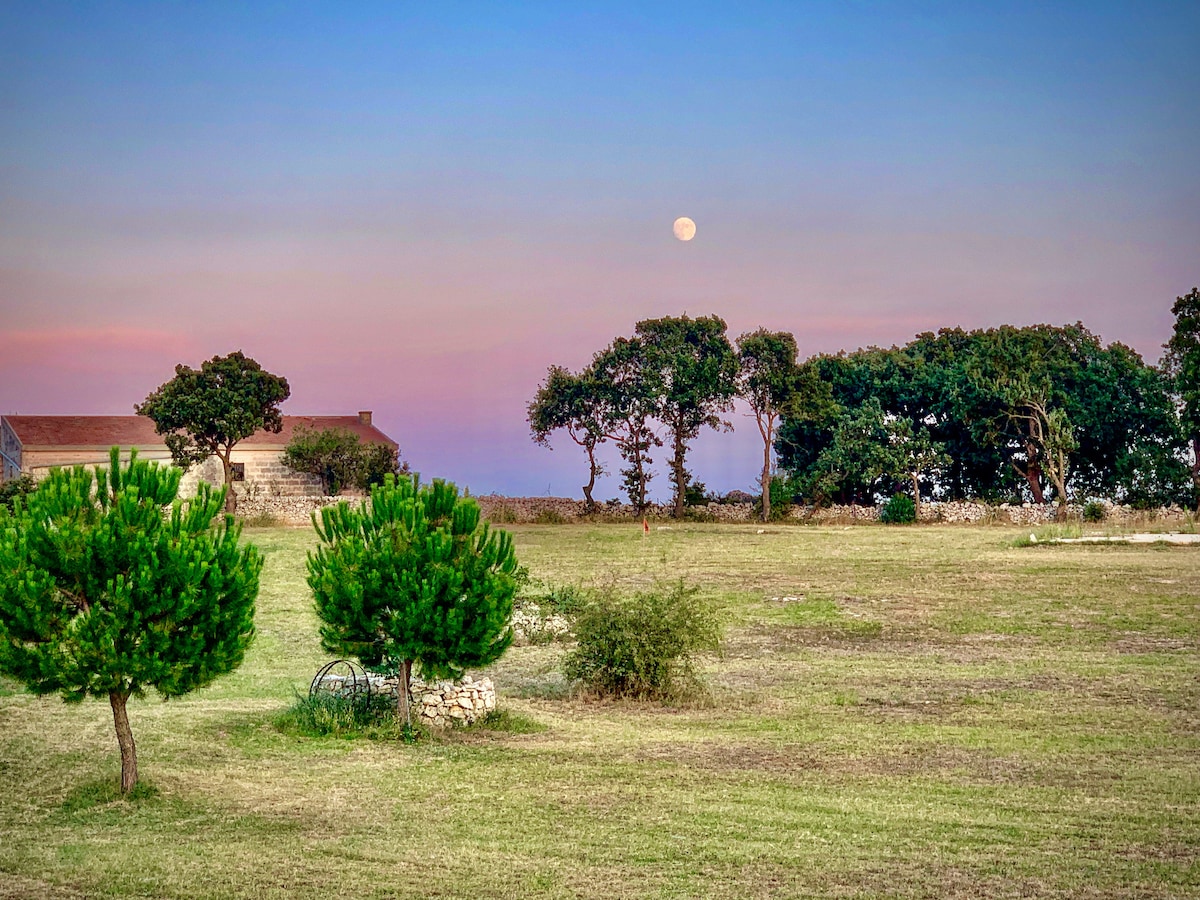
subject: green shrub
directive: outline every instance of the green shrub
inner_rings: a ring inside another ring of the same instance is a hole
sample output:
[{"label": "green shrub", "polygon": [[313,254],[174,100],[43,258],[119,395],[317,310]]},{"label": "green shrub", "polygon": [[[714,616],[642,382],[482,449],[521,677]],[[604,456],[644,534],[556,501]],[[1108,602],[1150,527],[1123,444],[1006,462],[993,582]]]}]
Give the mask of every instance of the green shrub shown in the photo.
[{"label": "green shrub", "polygon": [[701,650],[717,650],[720,628],[714,608],[699,596],[699,588],[687,587],[682,581],[672,585],[660,584],[648,591],[624,598],[610,591],[594,594],[580,612],[576,624],[577,647],[564,658],[565,676],[603,694],[643,698],[671,699],[683,696],[698,687],[693,658]]},{"label": "green shrub", "polygon": [[569,521],[562,513],[554,509],[543,509],[537,513],[534,519],[534,524],[553,525],[560,525],[565,524]]},{"label": "green shrub", "polygon": [[1084,506],[1082,510],[1082,517],[1084,521],[1091,522],[1100,522],[1104,521],[1107,515],[1107,510],[1104,504],[1098,501],[1089,501]]},{"label": "green shrub", "polygon": [[298,697],[292,707],[276,718],[276,728],[285,733],[308,737],[319,737],[387,739],[413,742],[419,732],[395,718],[395,704],[391,697],[382,694],[360,695],[346,698],[325,691],[304,697]]},{"label": "green shrub", "polygon": [[23,474],[16,478],[10,479],[0,484],[0,504],[12,511],[14,503],[17,497],[21,497],[33,493],[37,488],[37,483],[29,474]]},{"label": "green shrub", "polygon": [[898,493],[891,497],[885,504],[880,513],[880,521],[889,524],[907,524],[915,522],[916,518],[915,505],[913,499],[906,494]]}]

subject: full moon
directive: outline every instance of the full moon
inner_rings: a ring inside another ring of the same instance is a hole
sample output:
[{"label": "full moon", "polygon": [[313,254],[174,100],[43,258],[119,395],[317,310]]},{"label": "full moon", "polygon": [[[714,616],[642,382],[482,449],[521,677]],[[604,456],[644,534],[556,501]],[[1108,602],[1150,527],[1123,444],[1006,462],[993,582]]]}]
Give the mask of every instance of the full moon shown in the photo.
[{"label": "full moon", "polygon": [[695,236],[696,230],[696,225],[694,221],[687,217],[678,217],[673,224],[673,231],[676,238],[681,241],[689,241]]}]

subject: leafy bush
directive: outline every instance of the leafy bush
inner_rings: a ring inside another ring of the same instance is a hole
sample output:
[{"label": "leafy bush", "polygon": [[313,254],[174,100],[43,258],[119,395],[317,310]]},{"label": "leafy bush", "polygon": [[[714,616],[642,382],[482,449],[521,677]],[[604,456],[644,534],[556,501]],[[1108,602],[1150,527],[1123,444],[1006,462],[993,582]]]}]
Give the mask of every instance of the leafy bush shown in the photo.
[{"label": "leafy bush", "polygon": [[37,487],[36,481],[29,474],[23,474],[18,477],[4,482],[0,486],[0,504],[12,511],[16,498],[33,493]]},{"label": "leafy bush", "polygon": [[385,444],[363,444],[358,435],[345,429],[337,428],[318,430],[299,426],[282,453],[282,463],[295,471],[318,476],[327,495],[337,495],[344,487],[355,487],[366,489],[383,482],[388,474],[397,475],[407,471],[407,465],[401,467],[397,449]]},{"label": "leafy bush", "polygon": [[[771,476],[770,485],[770,520],[775,521],[781,521],[790,518],[792,507],[796,499],[798,491],[796,481],[784,475],[777,474]],[[761,517],[762,505],[762,495],[753,495],[751,498],[754,504],[754,512]]]},{"label": "leafy bush", "polygon": [[899,493],[892,496],[885,504],[880,513],[880,521],[889,524],[907,524],[915,522],[916,518],[915,504],[912,498],[906,494]]},{"label": "leafy bush", "polygon": [[1084,521],[1091,522],[1100,522],[1104,521],[1107,515],[1107,510],[1104,504],[1098,501],[1089,501],[1084,506],[1082,510],[1082,517]]},{"label": "leafy bush", "polygon": [[685,506],[691,507],[702,506],[712,503],[718,502],[718,498],[713,494],[708,491],[704,483],[697,481],[693,481],[687,485],[684,495]]},{"label": "leafy bush", "polygon": [[593,595],[581,610],[576,623],[577,648],[565,657],[563,672],[569,680],[577,681],[601,693],[619,696],[668,699],[683,696],[698,686],[693,658],[701,650],[717,650],[721,631],[713,606],[700,598],[698,588],[688,587],[681,581],[672,585],[660,585],[631,597],[620,597],[610,590]]}]

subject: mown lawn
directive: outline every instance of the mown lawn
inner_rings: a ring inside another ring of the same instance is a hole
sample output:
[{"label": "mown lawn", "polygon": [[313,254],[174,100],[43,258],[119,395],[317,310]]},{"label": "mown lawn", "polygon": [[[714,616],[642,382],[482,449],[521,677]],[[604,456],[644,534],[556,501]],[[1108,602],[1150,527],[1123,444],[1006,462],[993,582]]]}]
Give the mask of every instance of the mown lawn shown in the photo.
[{"label": "mown lawn", "polygon": [[557,671],[563,644],[515,648],[491,670],[504,708],[541,723],[537,733],[462,732],[410,746],[384,741],[297,738],[275,724],[323,661],[303,574],[309,529],[246,531],[268,554],[255,645],[243,668],[205,691],[166,704],[152,698],[130,704],[142,776],[158,793],[135,802],[110,800],[119,765],[108,705],[97,700],[73,707],[0,682],[0,897],[357,897],[605,897],[960,896],[1182,897],[1200,895],[1200,547],[1016,545],[1028,528],[677,526],[643,535],[640,526],[513,526],[520,558],[539,585],[641,585],[683,577],[722,605],[727,623],[724,653],[705,662],[710,696],[682,707],[574,699]]}]

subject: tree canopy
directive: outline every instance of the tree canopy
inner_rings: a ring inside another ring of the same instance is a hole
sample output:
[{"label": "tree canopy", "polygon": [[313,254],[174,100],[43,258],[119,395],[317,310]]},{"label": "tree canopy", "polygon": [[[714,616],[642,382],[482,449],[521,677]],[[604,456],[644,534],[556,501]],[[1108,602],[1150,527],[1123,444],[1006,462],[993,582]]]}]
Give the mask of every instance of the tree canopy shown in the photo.
[{"label": "tree canopy", "polygon": [[[928,430],[931,442],[942,445],[949,460],[936,481],[937,496],[946,499],[1039,499],[1054,481],[1045,470],[1049,418],[1042,418],[1044,434],[1030,436],[1029,401],[1038,403],[1062,434],[1055,447],[1066,448],[1064,491],[1143,504],[1170,503],[1177,499],[1186,476],[1180,460],[1182,441],[1166,378],[1129,348],[1116,342],[1106,347],[1080,324],[1069,326],[1004,327],[969,332],[954,328],[920,335],[905,346],[815,357],[807,362],[829,386],[841,413],[823,421],[785,416],[777,442],[781,466],[803,478],[824,448],[832,442],[837,421],[874,397],[886,417],[903,417]],[[868,486],[852,477],[837,493],[836,499],[868,498]]]},{"label": "tree canopy", "polygon": [[278,406],[291,395],[287,380],[266,371],[255,361],[238,350],[224,357],[213,357],[196,370],[181,364],[176,366],[175,377],[152,392],[134,411],[153,420],[158,433],[162,434],[176,464],[185,469],[215,454],[223,464],[227,512],[236,510],[236,495],[233,490],[231,452],[238,443],[261,429],[277,433],[282,430],[282,418]]},{"label": "tree canopy", "polygon": [[683,517],[686,493],[691,477],[685,466],[688,444],[705,428],[731,428],[719,415],[730,410],[737,386],[738,359],[727,337],[725,321],[715,315],[692,318],[685,315],[644,320],[636,324],[635,333],[643,348],[647,376],[656,393],[656,418],[666,426],[671,443],[670,479],[673,489],[674,517]]},{"label": "tree canopy", "polygon": [[15,501],[12,514],[0,506],[0,671],[17,679],[35,693],[60,693],[66,701],[106,696],[112,709],[122,760],[121,788],[126,793],[137,783],[136,750],[126,708],[128,699],[152,688],[165,697],[179,696],[203,686],[240,665],[254,633],[253,619],[262,559],[255,547],[238,545],[239,528],[229,516],[212,527],[223,503],[223,493],[202,484],[196,498],[177,500],[181,469],[137,460],[135,452],[124,466],[113,447],[110,467],[53,469],[35,492]]},{"label": "tree canopy", "polygon": [[597,457],[597,447],[605,441],[603,393],[594,382],[595,372],[591,368],[577,375],[560,366],[551,366],[546,378],[527,407],[527,419],[535,442],[550,449],[550,435],[559,430],[565,430],[572,441],[586,451],[589,467],[589,480],[582,488],[588,509],[594,509],[596,504],[592,493],[598,476],[604,473],[604,467]]}]

